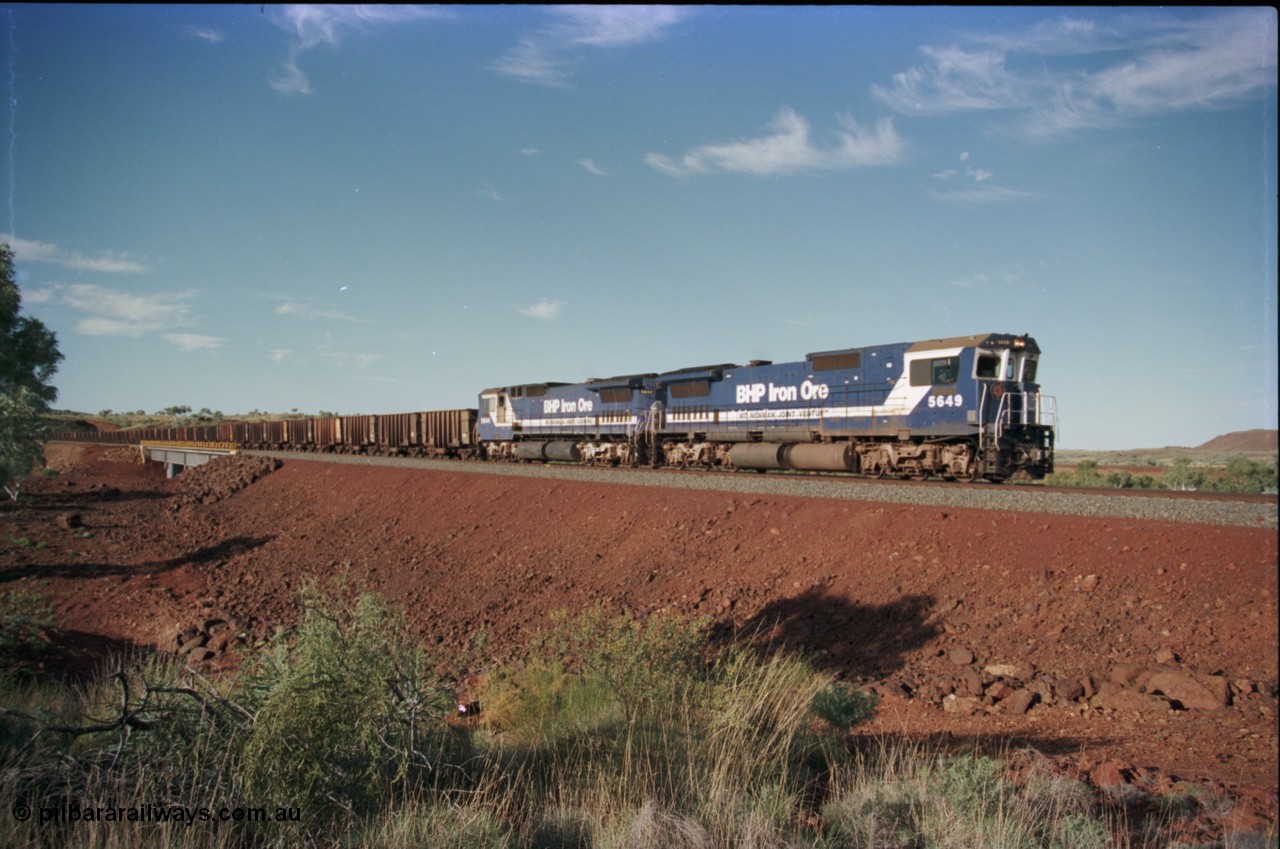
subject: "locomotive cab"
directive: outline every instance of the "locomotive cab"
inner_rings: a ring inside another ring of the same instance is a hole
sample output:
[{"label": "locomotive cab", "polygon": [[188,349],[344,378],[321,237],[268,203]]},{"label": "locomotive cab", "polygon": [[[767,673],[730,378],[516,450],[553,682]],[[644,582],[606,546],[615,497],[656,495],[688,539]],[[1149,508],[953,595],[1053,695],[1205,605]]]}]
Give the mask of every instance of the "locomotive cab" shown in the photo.
[{"label": "locomotive cab", "polygon": [[509,402],[506,392],[502,390],[494,389],[483,392],[480,397],[481,404],[480,415],[482,420],[496,427],[509,427],[511,423]]},{"label": "locomotive cab", "polygon": [[1009,349],[997,351],[987,351],[979,349],[976,361],[976,377],[981,380],[999,380],[1035,384],[1039,352]]},{"label": "locomotive cab", "polygon": [[980,441],[985,463],[984,475],[992,479],[1003,480],[1015,470],[1033,479],[1040,479],[1053,471],[1053,447],[1056,412],[1055,398],[1041,395],[1036,380],[1040,350],[1032,337],[991,335],[976,350],[974,374],[980,389],[979,418]]},{"label": "locomotive cab", "polygon": [[504,459],[513,452],[514,420],[509,389],[503,387],[483,390],[480,394],[476,428],[476,439],[480,446],[482,455],[490,459]]}]

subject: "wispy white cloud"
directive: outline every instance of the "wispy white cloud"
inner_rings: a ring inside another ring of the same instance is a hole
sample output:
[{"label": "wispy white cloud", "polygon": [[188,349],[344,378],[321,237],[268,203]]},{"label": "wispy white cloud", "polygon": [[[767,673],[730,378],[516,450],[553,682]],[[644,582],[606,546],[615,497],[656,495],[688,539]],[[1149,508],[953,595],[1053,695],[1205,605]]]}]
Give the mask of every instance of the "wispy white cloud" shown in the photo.
[{"label": "wispy white cloud", "polygon": [[381,359],[381,355],[361,353],[352,354],[352,353],[325,351],[320,354],[336,367],[362,369],[369,367]]},{"label": "wispy white cloud", "polygon": [[972,154],[966,151],[960,154],[959,159],[964,165],[963,170],[954,168],[944,169],[933,174],[934,179],[950,185],[944,190],[935,190],[933,193],[936,198],[950,203],[993,203],[1023,200],[1034,196],[1030,193],[1002,187],[991,182],[995,172],[968,164]]},{"label": "wispy white cloud", "polygon": [[309,79],[298,64],[305,53],[321,45],[336,47],[348,33],[364,31],[373,26],[396,24],[428,18],[450,17],[452,13],[445,9],[413,6],[349,5],[284,5],[273,16],[275,23],[290,34],[291,42],[287,58],[282,65],[267,81],[278,92],[289,95],[308,94],[312,92]]},{"label": "wispy white cloud", "polygon": [[937,199],[952,203],[981,203],[985,204],[1011,202],[1026,200],[1036,196],[1030,192],[992,185],[994,186],[975,186],[971,188],[962,188],[946,191],[933,191],[934,195]]},{"label": "wispy white cloud", "polygon": [[1005,53],[993,50],[967,51],[957,47],[937,48],[927,46],[920,48],[928,63],[894,75],[892,87],[871,86],[875,97],[903,114],[922,115],[943,114],[960,111],[1023,108],[1034,103],[1034,95],[1029,84],[1016,78],[1005,69]]},{"label": "wispy white cloud", "polygon": [[216,44],[220,43],[224,40],[225,36],[223,32],[217,29],[204,27],[188,26],[182,29],[187,35],[211,44]]},{"label": "wispy white cloud", "polygon": [[690,150],[677,161],[655,152],[645,155],[645,162],[655,169],[674,176],[688,176],[723,171],[763,175],[786,174],[809,171],[838,170],[860,167],[894,164],[902,160],[907,146],[888,119],[879,119],[874,130],[865,129],[844,115],[839,120],[841,128],[833,133],[827,144],[814,140],[810,123],[791,108],[783,108],[773,122],[771,134],[757,138],[701,146]]},{"label": "wispy white cloud", "polygon": [[21,294],[24,302],[30,305],[35,304],[52,303],[56,295],[56,291],[52,288],[45,287],[34,290],[23,290]]},{"label": "wispy white cloud", "polygon": [[269,85],[280,93],[292,95],[299,94],[312,94],[309,78],[298,66],[292,54],[290,58],[268,81]]},{"label": "wispy white cloud", "polygon": [[591,158],[583,158],[576,160],[578,165],[591,174],[604,177],[610,176],[608,172],[596,163]]},{"label": "wispy white cloud", "polygon": [[562,85],[569,75],[568,66],[569,60],[560,56],[557,48],[553,47],[548,41],[530,38],[523,38],[518,45],[493,64],[492,68],[498,73],[521,81],[549,85]]},{"label": "wispy white cloud", "polygon": [[1008,271],[990,275],[986,272],[977,272],[967,277],[953,278],[948,281],[949,284],[958,288],[970,290],[979,289],[987,289],[997,285],[1014,286],[1019,286],[1024,284],[1023,274],[1016,271]]},{"label": "wispy white cloud", "polygon": [[124,254],[107,251],[91,257],[78,251],[64,249],[52,243],[22,239],[10,234],[0,234],[0,240],[9,244],[16,260],[28,262],[46,262],[74,270],[109,273],[143,273],[150,270],[145,264]]},{"label": "wispy white cloud", "polygon": [[559,16],[562,35],[573,44],[597,47],[619,47],[645,43],[659,38],[672,26],[688,16],[689,11],[675,6],[605,5],[577,5],[556,7],[553,12]]},{"label": "wispy white cloud", "polygon": [[533,304],[519,308],[520,313],[533,318],[546,321],[555,321],[560,315],[565,302],[557,300],[544,298]]},{"label": "wispy white cloud", "polygon": [[1049,20],[1019,33],[968,37],[963,45],[921,47],[926,62],[894,75],[889,86],[872,86],[873,94],[884,104],[905,115],[939,115],[973,110],[1008,115],[1029,135],[1050,136],[1077,129],[1114,126],[1140,117],[1196,109],[1222,108],[1273,94],[1277,83],[1277,18],[1273,9],[1230,9],[1199,12],[1134,13],[1105,28],[1081,17]]},{"label": "wispy white cloud", "polygon": [[[976,182],[985,182],[994,176],[993,171],[967,166],[962,171],[958,169],[944,169],[934,174],[933,178],[944,181],[949,181],[962,178]],[[962,160],[967,159],[967,154]]]},{"label": "wispy white cloud", "polygon": [[508,199],[503,195],[489,182],[484,182],[477,190],[477,194],[495,202],[504,202]]},{"label": "wispy white cloud", "polygon": [[177,346],[179,350],[184,352],[202,350],[215,350],[225,345],[225,338],[195,334],[183,333],[181,334],[165,334],[163,338]]},{"label": "wispy white cloud", "polygon": [[583,5],[546,7],[546,12],[553,19],[547,26],[522,38],[518,44],[491,66],[494,71],[517,80],[551,86],[564,85],[572,75],[574,69],[590,51],[631,47],[661,38],[675,25],[689,16],[691,10],[674,6]]},{"label": "wispy white cloud", "polygon": [[273,349],[268,352],[269,357],[273,363],[280,364],[292,358],[295,353],[293,349]]},{"label": "wispy white cloud", "polygon": [[189,292],[135,294],[93,284],[73,284],[62,292],[61,304],[88,315],[76,323],[76,332],[92,336],[125,336],[134,338],[192,323],[189,301],[194,296]]},{"label": "wispy white cloud", "polygon": [[351,315],[342,310],[324,309],[317,308],[306,302],[290,299],[286,299],[277,305],[272,312],[277,315],[294,317],[305,320],[335,320],[359,323],[368,323],[368,319],[362,319]]},{"label": "wispy white cloud", "polygon": [[[1081,55],[1094,53],[1101,49],[1125,50],[1132,47],[1127,25],[1118,27],[1100,24],[1096,21],[1085,17],[1063,16],[1045,19],[1020,30],[973,34],[971,38],[976,42],[1003,52],[1013,52],[1042,55]],[[1085,9],[1076,14],[1088,14]]]},{"label": "wispy white cloud", "polygon": [[1240,10],[1187,27],[1171,39],[1129,61],[1096,75],[1096,90],[1100,98],[1120,112],[1146,113],[1223,105],[1257,97],[1276,88],[1277,60],[1277,30],[1275,9]]}]

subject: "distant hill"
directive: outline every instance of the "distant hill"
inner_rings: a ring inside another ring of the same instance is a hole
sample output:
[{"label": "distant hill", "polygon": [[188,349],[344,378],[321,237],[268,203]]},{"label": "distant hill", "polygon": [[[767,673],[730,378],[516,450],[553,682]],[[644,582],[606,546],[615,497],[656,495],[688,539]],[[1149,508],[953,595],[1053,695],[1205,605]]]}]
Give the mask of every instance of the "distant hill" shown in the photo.
[{"label": "distant hill", "polygon": [[1071,466],[1083,460],[1094,460],[1104,466],[1138,467],[1156,465],[1167,465],[1179,457],[1191,458],[1194,463],[1224,464],[1230,457],[1240,455],[1263,460],[1277,456],[1279,431],[1270,428],[1227,433],[1214,438],[1196,447],[1168,446],[1161,448],[1140,448],[1113,450],[1058,449],[1055,453],[1059,466]]},{"label": "distant hill", "polygon": [[1216,437],[1198,446],[1196,450],[1215,453],[1253,453],[1276,452],[1280,446],[1278,439],[1280,431],[1274,430],[1256,429],[1229,433]]}]

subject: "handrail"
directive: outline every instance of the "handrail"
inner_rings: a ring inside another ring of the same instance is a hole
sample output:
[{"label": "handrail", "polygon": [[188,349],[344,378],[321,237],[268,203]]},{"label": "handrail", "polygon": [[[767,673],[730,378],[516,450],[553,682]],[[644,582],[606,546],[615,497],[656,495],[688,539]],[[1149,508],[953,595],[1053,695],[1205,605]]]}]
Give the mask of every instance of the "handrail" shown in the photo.
[{"label": "handrail", "polygon": [[[997,441],[1002,437],[1005,428],[1014,426],[1025,427],[1031,426],[1056,428],[1057,420],[1056,397],[1043,395],[1038,392],[1006,392],[999,398],[999,404],[995,417],[996,437]],[[1014,408],[1013,399],[1020,400],[1019,409]]]}]

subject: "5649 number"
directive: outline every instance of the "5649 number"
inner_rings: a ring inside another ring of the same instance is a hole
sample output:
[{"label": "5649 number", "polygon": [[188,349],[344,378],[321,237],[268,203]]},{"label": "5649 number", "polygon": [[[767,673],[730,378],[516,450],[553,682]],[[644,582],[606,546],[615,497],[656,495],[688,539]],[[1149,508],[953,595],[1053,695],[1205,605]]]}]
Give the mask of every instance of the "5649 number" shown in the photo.
[{"label": "5649 number", "polygon": [[928,407],[932,408],[955,407],[960,407],[964,404],[964,399],[963,395],[958,393],[947,395],[930,395],[928,398]]}]

